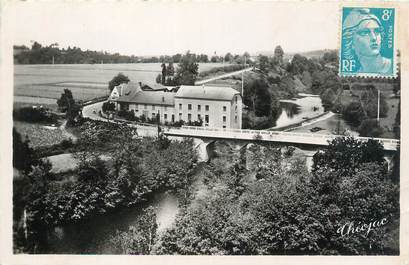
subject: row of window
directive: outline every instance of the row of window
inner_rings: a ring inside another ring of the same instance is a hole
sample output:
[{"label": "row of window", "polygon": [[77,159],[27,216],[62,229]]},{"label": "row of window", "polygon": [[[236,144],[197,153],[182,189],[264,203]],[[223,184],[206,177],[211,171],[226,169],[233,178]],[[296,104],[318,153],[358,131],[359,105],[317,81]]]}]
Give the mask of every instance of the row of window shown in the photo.
[{"label": "row of window", "polygon": [[[192,110],[192,104],[188,104],[188,110]],[[201,105],[197,105],[197,111],[201,111]],[[205,111],[209,111],[209,105],[205,105]],[[223,111],[225,112],[227,111],[227,107],[225,106],[223,106]],[[179,104],[179,110],[182,110],[182,104]]]},{"label": "row of window", "polygon": [[[206,125],[209,123],[209,115],[205,115],[205,119],[204,121]],[[187,119],[188,121],[192,121],[192,114],[190,113],[187,114]],[[168,119],[168,114],[164,113],[163,116],[164,120],[167,121]],[[199,114],[197,114],[197,119],[198,121],[201,120],[202,116]],[[157,114],[158,113],[152,113],[152,119],[155,119]],[[226,116],[223,116],[223,123],[226,123],[227,119]],[[182,113],[179,113],[179,120],[182,120]],[[238,115],[234,116],[234,121],[237,122],[237,116]],[[172,122],[174,122],[174,115],[172,115]],[[144,111],[144,115],[147,116],[148,116],[146,111]],[[223,128],[225,128],[225,125],[223,125]]]},{"label": "row of window", "polygon": [[[192,104],[188,104],[188,110],[192,110]],[[197,111],[201,111],[201,105],[197,105]],[[205,111],[209,111],[209,105],[205,105]],[[143,104],[144,106],[144,110],[146,110],[148,109],[148,105],[147,104]],[[227,107],[225,106],[223,106],[223,112],[225,112],[227,111]],[[179,104],[179,110],[182,110],[182,104]],[[154,105],[152,105],[152,110],[155,110],[156,108],[156,106]],[[136,112],[138,109],[138,105],[134,105],[136,106],[135,108]],[[164,111],[167,111],[167,106],[164,106]],[[237,111],[237,107],[236,105],[236,109]]]},{"label": "row of window", "polygon": [[[205,123],[209,123],[209,115],[205,115]],[[189,113],[188,116],[188,121],[191,121],[192,119],[192,114]],[[157,113],[152,113],[151,117],[156,119]],[[222,119],[224,124],[227,120],[226,116],[223,116]],[[164,116],[164,120],[167,120],[168,118],[168,114],[165,113]],[[201,120],[201,115],[199,114],[198,113],[197,118],[198,121]],[[179,113],[179,120],[182,120],[182,113]],[[235,122],[237,122],[237,114],[235,117]],[[146,113],[144,113],[146,117],[147,116]]]}]

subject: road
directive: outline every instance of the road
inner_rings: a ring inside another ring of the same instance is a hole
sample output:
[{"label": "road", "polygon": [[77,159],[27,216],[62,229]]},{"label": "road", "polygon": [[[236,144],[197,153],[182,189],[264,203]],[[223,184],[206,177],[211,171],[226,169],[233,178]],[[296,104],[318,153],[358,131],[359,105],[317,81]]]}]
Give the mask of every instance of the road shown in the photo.
[{"label": "road", "polygon": [[228,73],[218,76],[213,77],[208,79],[197,81],[196,80],[195,85],[200,85],[216,80],[240,74],[244,72],[252,71],[253,69],[253,67],[251,67],[237,71]]},{"label": "road", "polygon": [[[106,118],[99,116],[99,111],[102,110],[102,106],[105,101],[101,102],[99,102],[94,104],[88,105],[83,107],[82,112],[82,114],[84,118],[88,118],[94,120],[98,120],[107,122],[108,121]],[[148,136],[153,137],[157,136],[158,131],[156,126],[148,125],[147,126],[132,124],[128,124],[131,126],[137,129],[137,133],[139,136],[148,137]]]}]

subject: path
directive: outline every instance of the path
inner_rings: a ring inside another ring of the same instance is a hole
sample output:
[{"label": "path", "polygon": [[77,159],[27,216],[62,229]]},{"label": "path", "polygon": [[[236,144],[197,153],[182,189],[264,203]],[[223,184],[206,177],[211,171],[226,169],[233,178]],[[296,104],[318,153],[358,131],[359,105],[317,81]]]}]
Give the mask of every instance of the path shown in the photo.
[{"label": "path", "polygon": [[61,125],[59,128],[63,135],[64,136],[68,138],[71,138],[74,144],[78,139],[77,136],[76,136],[70,132],[66,130],[66,128],[67,120],[65,120]]},{"label": "path", "polygon": [[[100,102],[93,104],[88,105],[83,107],[82,112],[83,117],[85,118],[89,118],[93,120],[98,120],[107,122],[108,120],[104,117],[99,116],[99,111],[102,110],[102,106],[105,101],[101,102]],[[157,136],[157,128],[156,126],[148,125],[144,125],[128,123],[128,125],[137,128],[137,132],[139,136],[145,136],[153,137]],[[111,121],[114,122],[116,121]]]},{"label": "path", "polygon": [[237,75],[245,72],[252,71],[253,69],[253,67],[251,67],[237,71],[228,73],[221,75],[206,79],[198,81],[195,82],[195,85],[200,85],[213,81],[220,79],[222,79],[231,76]]}]

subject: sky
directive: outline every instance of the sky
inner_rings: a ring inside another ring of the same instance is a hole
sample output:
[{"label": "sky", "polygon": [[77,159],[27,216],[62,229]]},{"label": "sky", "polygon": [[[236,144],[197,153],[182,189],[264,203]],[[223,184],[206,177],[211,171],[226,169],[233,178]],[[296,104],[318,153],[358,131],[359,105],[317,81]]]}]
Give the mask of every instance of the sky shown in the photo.
[{"label": "sky", "polygon": [[61,48],[77,46],[84,50],[92,50],[114,52],[126,55],[171,55],[188,51],[199,53],[223,55],[228,52],[239,55],[246,51],[253,55],[261,51],[273,51],[276,45],[281,45],[284,51],[290,53],[324,49],[337,49],[340,11],[338,3],[300,2],[254,2],[244,1],[226,2],[222,1],[214,2],[130,2],[126,1],[110,2],[35,2],[19,2],[10,3],[5,9],[6,14],[11,21],[14,44],[31,46],[32,39],[44,45],[57,42]]}]

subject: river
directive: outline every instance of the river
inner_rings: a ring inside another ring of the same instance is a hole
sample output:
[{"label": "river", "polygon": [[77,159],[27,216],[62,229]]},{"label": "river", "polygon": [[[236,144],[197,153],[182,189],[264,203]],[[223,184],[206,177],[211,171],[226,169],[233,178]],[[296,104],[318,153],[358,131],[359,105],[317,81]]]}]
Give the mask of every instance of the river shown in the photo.
[{"label": "river", "polygon": [[115,235],[116,231],[127,231],[130,226],[138,226],[137,217],[141,215],[143,208],[150,206],[155,207],[157,216],[158,232],[159,233],[170,227],[174,222],[178,209],[178,200],[176,196],[167,192],[163,192],[155,195],[153,199],[142,205],[120,210],[114,213],[104,215],[92,218],[84,222],[56,227],[52,230],[48,238],[48,248],[45,252],[56,254],[113,254],[113,250],[110,242],[110,238]]},{"label": "river", "polygon": [[280,105],[282,109],[282,113],[281,114],[276,121],[276,126],[272,129],[277,129],[301,122],[306,119],[309,119],[315,117],[324,113],[324,109],[322,105],[321,99],[318,95],[304,94],[299,94],[299,98],[283,100],[280,100]]}]

